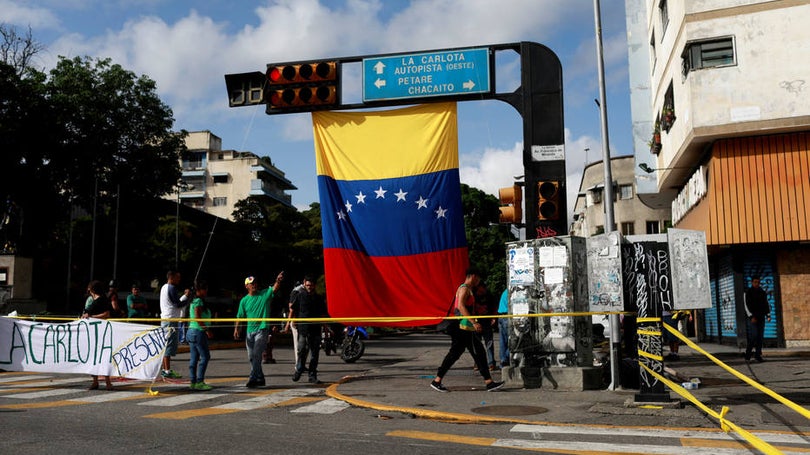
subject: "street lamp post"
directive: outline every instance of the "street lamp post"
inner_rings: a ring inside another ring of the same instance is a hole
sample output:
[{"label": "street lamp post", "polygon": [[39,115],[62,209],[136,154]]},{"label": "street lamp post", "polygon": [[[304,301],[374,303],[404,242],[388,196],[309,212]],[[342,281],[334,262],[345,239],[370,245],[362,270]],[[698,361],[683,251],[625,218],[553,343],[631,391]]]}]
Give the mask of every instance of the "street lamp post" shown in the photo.
[{"label": "street lamp post", "polygon": [[[601,17],[600,0],[594,0],[594,13],[599,85],[600,102],[597,102],[600,110],[604,176],[604,198],[605,220],[605,232],[609,233],[615,230],[613,204],[613,190],[608,128],[606,91],[605,89]],[[620,355],[619,355],[621,339],[618,314],[610,314],[609,323],[611,346],[610,351],[611,373],[611,383],[608,389],[615,390],[619,385],[619,367]]]}]

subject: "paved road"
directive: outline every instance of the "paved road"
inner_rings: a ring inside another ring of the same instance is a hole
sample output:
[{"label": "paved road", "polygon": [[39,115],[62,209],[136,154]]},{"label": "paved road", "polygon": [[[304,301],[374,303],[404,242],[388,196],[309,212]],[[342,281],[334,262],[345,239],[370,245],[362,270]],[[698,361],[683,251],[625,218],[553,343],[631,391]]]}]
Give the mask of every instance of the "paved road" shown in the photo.
[{"label": "paved road", "polygon": [[[468,356],[462,358],[445,380],[452,393],[439,394],[427,386],[449,343],[441,334],[413,333],[371,340],[363,358],[355,364],[345,364],[336,357],[322,356],[321,385],[292,382],[292,351],[286,344],[276,347],[277,365],[264,365],[269,387],[249,390],[244,387],[248,366],[244,348],[215,349],[207,380],[216,388],[209,392],[191,392],[183,380],[154,382],[119,381],[114,392],[85,390],[90,380],[85,376],[18,373],[0,373],[0,421],[7,437],[0,442],[0,453],[50,453],[55,447],[67,454],[74,443],[84,451],[94,448],[118,453],[131,452],[134,446],[151,453],[176,446],[194,448],[200,440],[217,453],[251,449],[258,439],[293,453],[340,447],[340,453],[370,442],[393,453],[478,453],[498,453],[520,447],[551,453],[578,451],[626,453],[750,453],[735,436],[719,432],[717,422],[692,405],[668,408],[628,406],[636,390],[563,392],[546,389],[525,389],[515,383],[501,392],[487,393]],[[691,351],[682,348],[682,361],[668,365],[679,375],[702,378],[702,385],[694,394],[714,410],[729,406],[728,418],[786,451],[810,449],[810,421],[750,387]],[[768,363],[746,364],[732,348],[710,346],[717,357],[803,406],[810,397],[810,377],[804,377],[810,358],[802,351],[771,351]],[[188,355],[181,353],[174,361],[175,368],[184,373]],[[303,439],[300,430],[318,428]],[[460,427],[446,422],[468,422]]]}]

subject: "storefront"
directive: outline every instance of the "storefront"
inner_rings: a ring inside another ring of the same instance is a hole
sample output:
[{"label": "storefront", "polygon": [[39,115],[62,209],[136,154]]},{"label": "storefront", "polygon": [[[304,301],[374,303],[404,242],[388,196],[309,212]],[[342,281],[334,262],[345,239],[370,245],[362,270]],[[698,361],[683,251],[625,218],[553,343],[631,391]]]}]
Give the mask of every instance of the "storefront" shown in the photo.
[{"label": "storefront", "polygon": [[754,277],[759,277],[771,306],[771,321],[766,325],[765,346],[810,346],[810,299],[806,296],[810,285],[810,161],[810,135],[803,133],[718,140],[712,146],[709,160],[694,173],[673,204],[673,220],[676,228],[705,230],[710,258],[710,274],[713,306],[697,316],[698,339],[742,346],[746,344],[746,317],[742,297]]}]

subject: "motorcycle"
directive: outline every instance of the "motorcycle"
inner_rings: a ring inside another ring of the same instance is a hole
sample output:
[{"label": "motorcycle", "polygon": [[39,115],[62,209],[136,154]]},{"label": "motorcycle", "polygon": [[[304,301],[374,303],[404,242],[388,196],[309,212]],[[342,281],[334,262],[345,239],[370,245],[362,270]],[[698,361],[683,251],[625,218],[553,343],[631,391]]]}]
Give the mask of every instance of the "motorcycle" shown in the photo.
[{"label": "motorcycle", "polygon": [[347,363],[353,363],[359,359],[360,359],[364,352],[365,346],[363,339],[368,339],[368,333],[363,327],[357,326],[350,326],[346,327],[343,341],[340,347],[340,355],[342,360]]}]

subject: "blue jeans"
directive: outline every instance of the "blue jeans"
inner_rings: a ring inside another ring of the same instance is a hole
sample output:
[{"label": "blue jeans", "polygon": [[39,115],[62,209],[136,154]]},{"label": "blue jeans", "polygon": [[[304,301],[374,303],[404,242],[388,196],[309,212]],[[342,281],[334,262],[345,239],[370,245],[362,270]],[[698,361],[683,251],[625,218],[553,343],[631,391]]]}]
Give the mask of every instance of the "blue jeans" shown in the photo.
[{"label": "blue jeans", "polygon": [[765,317],[759,317],[756,322],[752,322],[750,317],[748,318],[747,325],[747,342],[745,354],[746,359],[750,359],[753,351],[755,357],[758,359],[762,357],[762,350],[764,339],[764,335],[766,319]]},{"label": "blue jeans", "polygon": [[246,338],[246,346],[251,367],[249,381],[258,382],[263,382],[265,379],[262,368],[262,355],[266,348],[269,331],[268,329],[262,329],[258,331],[247,333]]},{"label": "blue jeans", "polygon": [[189,329],[186,334],[187,340],[189,344],[190,356],[189,370],[190,372],[190,380],[192,384],[199,382],[204,382],[205,374],[210,357],[210,353],[207,336],[203,331],[196,329]]},{"label": "blue jeans", "polygon": [[508,346],[508,342],[509,318],[498,318],[499,336],[499,351],[500,357],[501,367],[510,366],[510,355]]}]

